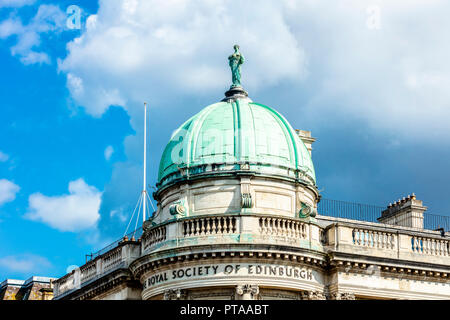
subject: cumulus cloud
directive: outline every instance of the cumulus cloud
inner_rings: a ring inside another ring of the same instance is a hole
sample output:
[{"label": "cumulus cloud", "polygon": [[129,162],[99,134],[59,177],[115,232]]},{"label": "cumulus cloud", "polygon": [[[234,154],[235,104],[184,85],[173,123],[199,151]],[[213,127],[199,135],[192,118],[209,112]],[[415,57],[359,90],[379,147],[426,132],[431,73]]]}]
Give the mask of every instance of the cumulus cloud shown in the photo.
[{"label": "cumulus cloud", "polygon": [[0,206],[8,202],[12,201],[16,198],[16,194],[19,192],[20,188],[19,186],[8,180],[4,179],[0,179]]},{"label": "cumulus cloud", "polygon": [[9,155],[4,153],[1,151],[0,152],[0,162],[4,162],[8,161],[9,157]]},{"label": "cumulus cloud", "polygon": [[5,39],[15,35],[17,42],[10,49],[12,55],[19,57],[22,63],[26,65],[35,64],[49,64],[51,60],[50,56],[45,51],[37,51],[41,44],[41,34],[56,33],[63,30],[66,17],[65,13],[57,6],[53,5],[43,5],[39,6],[38,10],[35,16],[30,20],[28,24],[23,24],[22,20],[13,13],[10,17],[0,22],[0,39]]},{"label": "cumulus cloud", "polygon": [[0,260],[0,268],[5,269],[11,272],[27,274],[32,273],[35,275],[38,272],[46,272],[53,266],[47,258],[32,254],[22,254],[20,255],[16,255],[1,257]]},{"label": "cumulus cloud", "polygon": [[69,194],[57,196],[47,196],[37,193],[30,195],[29,200],[29,208],[25,217],[29,219],[42,222],[52,227],[61,231],[68,231],[75,232],[95,227],[100,216],[99,211],[102,193],[92,186],[90,186],[81,178],[70,182],[68,188]]},{"label": "cumulus cloud", "polygon": [[[288,23],[298,38],[302,39],[310,59],[310,76],[308,80],[308,100],[302,115],[319,127],[321,121],[333,118],[337,121],[350,118],[368,125],[368,129],[386,132],[408,142],[417,141],[429,143],[431,135],[437,143],[450,142],[450,131],[448,127],[450,92],[447,88],[450,83],[450,43],[442,40],[450,26],[446,12],[450,11],[450,4],[445,1],[377,1],[369,2],[349,0],[331,5],[318,1],[292,1],[290,9],[285,16]],[[371,27],[373,21],[378,21],[378,28]]]},{"label": "cumulus cloud", "polygon": [[236,42],[247,59],[243,67],[243,84],[252,96],[270,96],[272,100],[285,102],[284,110],[296,115],[301,114],[302,125],[325,130],[330,123],[337,126],[343,123],[357,124],[381,134],[387,133],[401,142],[433,143],[430,138],[441,143],[450,143],[450,131],[448,127],[450,92],[447,88],[450,83],[450,42],[444,41],[450,22],[446,13],[450,11],[450,4],[443,0],[373,1],[348,0],[340,2],[318,1],[269,0],[264,2],[246,1],[211,1],[100,0],[97,14],[89,16],[81,35],[67,45],[67,56],[58,62],[59,70],[66,74],[68,88],[74,101],[85,108],[89,114],[99,117],[112,105],[122,106],[129,114],[137,136],[126,138],[124,144],[128,161],[114,167],[111,182],[105,189],[102,204],[102,218],[119,219],[120,208],[137,194],[140,174],[140,144],[142,140],[142,101],[150,97],[154,107],[181,108],[178,101],[172,104],[165,102],[177,96],[184,102],[191,98],[216,92],[220,94],[231,84],[230,73],[226,60]]},{"label": "cumulus cloud", "polygon": [[104,151],[104,156],[107,161],[109,161],[114,151],[114,148],[111,146],[107,146]]},{"label": "cumulus cloud", "polygon": [[86,108],[91,115],[101,116],[110,105],[122,106],[132,113],[132,107],[150,95],[156,105],[174,89],[179,94],[201,95],[207,92],[224,90],[230,82],[230,75],[225,60],[233,44],[239,43],[247,60],[243,67],[243,84],[250,91],[275,85],[290,79],[292,100],[306,94],[306,105],[300,107],[309,121],[318,122],[319,116],[328,115],[335,119],[351,117],[369,124],[369,128],[386,130],[405,139],[427,139],[424,130],[435,136],[450,138],[446,119],[450,116],[448,86],[450,82],[450,43],[443,40],[450,25],[445,12],[450,12],[450,4],[442,0],[385,1],[379,0],[368,2],[352,0],[331,4],[326,1],[266,1],[262,2],[222,1],[174,1],[102,0],[98,12],[87,19],[85,32],[67,45],[67,57],[59,62],[59,68],[67,74],[67,85],[75,101]]},{"label": "cumulus cloud", "polygon": [[159,93],[161,89],[176,89],[181,94],[187,92],[197,94],[208,92],[212,89],[221,91],[230,84],[230,73],[225,59],[233,51],[232,46],[236,43],[240,44],[242,53],[251,57],[245,65],[243,80],[248,89],[275,84],[284,79],[297,79],[305,76],[306,60],[304,51],[284,20],[277,1],[253,2],[248,1],[240,2],[220,0],[212,2],[206,0],[196,1],[181,0],[171,1],[104,0],[99,2],[99,12],[87,18],[85,33],[68,44],[68,56],[60,62],[59,69],[67,73],[67,85],[76,101],[85,107],[90,114],[99,116],[111,105],[119,105],[129,108],[129,104],[151,94],[153,99],[165,99]]}]

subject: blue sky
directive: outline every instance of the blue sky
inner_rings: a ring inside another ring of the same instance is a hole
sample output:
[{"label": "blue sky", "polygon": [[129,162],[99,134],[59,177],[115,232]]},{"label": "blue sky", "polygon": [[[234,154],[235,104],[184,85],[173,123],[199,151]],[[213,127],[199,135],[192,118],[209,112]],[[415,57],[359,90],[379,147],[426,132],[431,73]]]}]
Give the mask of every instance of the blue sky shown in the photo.
[{"label": "blue sky", "polygon": [[[0,278],[25,278],[34,275],[62,277],[68,266],[84,264],[85,254],[99,249],[123,234],[141,188],[142,158],[142,102],[149,101],[148,182],[155,185],[160,155],[173,130],[204,107],[221,99],[231,80],[226,59],[237,42],[246,58],[243,68],[243,84],[252,99],[278,109],[297,129],[311,130],[317,141],[313,146],[313,158],[319,188],[324,198],[383,205],[414,192],[434,214],[448,215],[450,202],[448,195],[450,130],[448,125],[450,114],[450,44],[446,39],[450,24],[446,15],[450,8],[446,1],[343,1],[337,4],[326,1],[152,1],[122,0],[88,1],[0,0],[0,242]],[[71,4],[81,8],[81,29],[69,29],[67,9]]]}]

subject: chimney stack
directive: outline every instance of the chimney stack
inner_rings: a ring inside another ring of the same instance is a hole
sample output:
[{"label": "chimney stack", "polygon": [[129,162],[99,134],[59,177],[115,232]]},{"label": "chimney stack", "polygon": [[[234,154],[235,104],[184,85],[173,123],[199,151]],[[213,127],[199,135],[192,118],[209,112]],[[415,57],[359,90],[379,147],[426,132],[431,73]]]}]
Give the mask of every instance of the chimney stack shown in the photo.
[{"label": "chimney stack", "polygon": [[410,227],[424,229],[424,218],[423,213],[428,209],[423,204],[421,200],[417,200],[415,195],[413,192],[412,195],[409,195],[400,199],[395,202],[388,205],[386,210],[382,211],[381,217],[377,219],[380,223],[402,226],[406,227]]}]

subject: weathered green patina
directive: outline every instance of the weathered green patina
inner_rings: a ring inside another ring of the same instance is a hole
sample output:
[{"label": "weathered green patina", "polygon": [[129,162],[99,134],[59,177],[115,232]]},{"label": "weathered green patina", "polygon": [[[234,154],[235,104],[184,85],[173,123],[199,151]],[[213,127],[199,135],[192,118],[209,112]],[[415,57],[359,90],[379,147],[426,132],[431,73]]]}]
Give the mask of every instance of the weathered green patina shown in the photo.
[{"label": "weathered green patina", "polygon": [[177,176],[177,179],[197,173],[204,173],[208,165],[226,164],[237,171],[245,167],[260,174],[287,175],[291,177],[301,174],[311,185],[315,185],[315,175],[313,163],[307,148],[284,117],[270,107],[252,102],[247,99],[239,99],[230,102],[221,102],[210,105],[188,120],[175,131],[165,149],[160,163],[158,179],[158,187],[162,186],[171,180],[168,176]]},{"label": "weathered green patina", "polygon": [[245,62],[245,58],[244,57],[239,51],[239,46],[235,44],[234,49],[234,53],[228,57],[229,63],[230,69],[231,67],[232,77],[232,83],[231,88],[237,87],[241,87],[241,68],[240,66]]}]

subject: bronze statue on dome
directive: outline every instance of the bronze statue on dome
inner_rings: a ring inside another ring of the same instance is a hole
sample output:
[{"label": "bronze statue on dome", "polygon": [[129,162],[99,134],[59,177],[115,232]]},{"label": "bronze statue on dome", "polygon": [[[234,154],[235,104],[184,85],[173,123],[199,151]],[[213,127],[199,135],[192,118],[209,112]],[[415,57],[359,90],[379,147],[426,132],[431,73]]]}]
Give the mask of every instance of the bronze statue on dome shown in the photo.
[{"label": "bronze statue on dome", "polygon": [[232,74],[232,83],[231,88],[238,87],[242,87],[241,84],[241,70],[240,66],[244,63],[245,60],[243,55],[239,52],[239,45],[234,45],[234,48],[235,52],[231,55],[228,58]]}]

